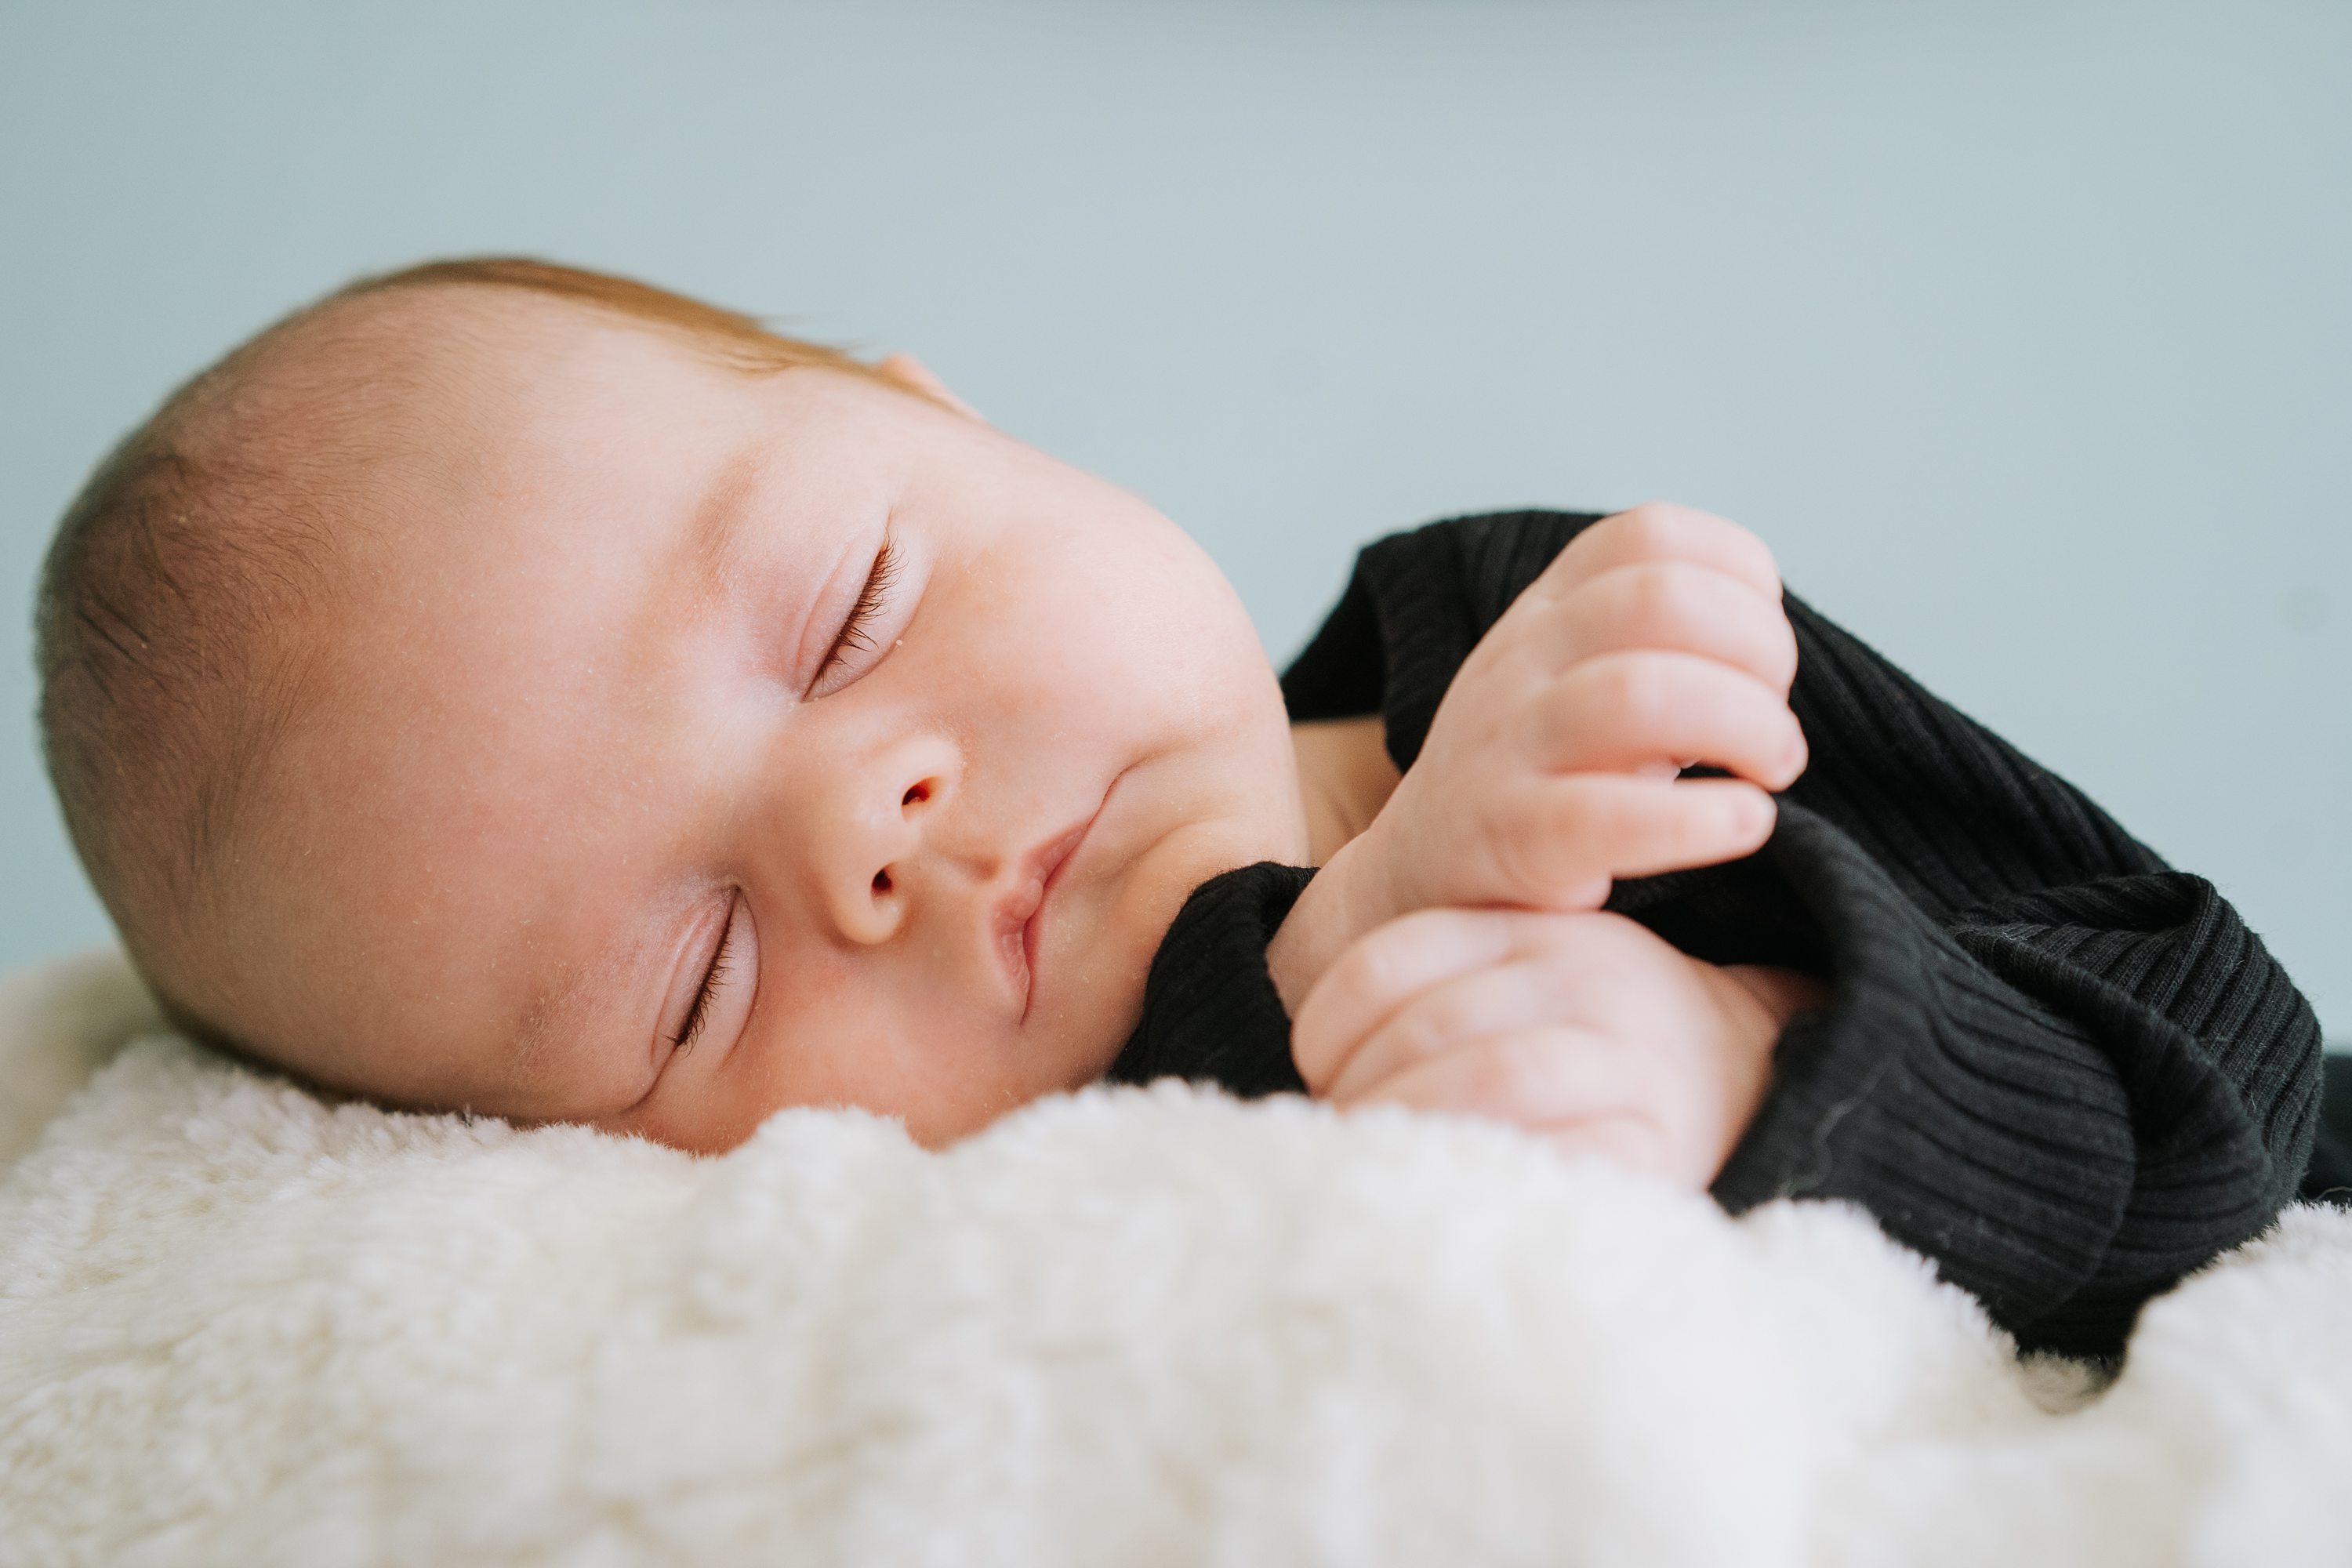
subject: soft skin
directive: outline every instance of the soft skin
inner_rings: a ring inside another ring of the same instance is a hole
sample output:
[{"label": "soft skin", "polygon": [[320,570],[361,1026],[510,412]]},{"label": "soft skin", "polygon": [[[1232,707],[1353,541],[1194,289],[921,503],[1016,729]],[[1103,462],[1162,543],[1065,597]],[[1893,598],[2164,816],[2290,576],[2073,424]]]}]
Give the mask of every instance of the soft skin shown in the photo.
[{"label": "soft skin", "polygon": [[[1272,671],[1237,598],[1202,551],[1149,507],[934,400],[821,371],[749,377],[663,335],[561,305],[499,297],[495,311],[436,297],[383,305],[426,385],[402,469],[378,485],[409,502],[353,536],[334,576],[331,636],[310,635],[320,700],[291,725],[267,784],[271,827],[233,868],[225,943],[173,982],[271,1057],[328,1086],[394,1101],[588,1122],[698,1151],[731,1147],[780,1105],[847,1102],[897,1112],[927,1142],[948,1141],[1031,1099],[1099,1078],[1135,1021],[1150,956],[1189,889],[1224,868],[1308,849],[1287,724]],[[893,567],[863,628],[843,635],[887,540]]]},{"label": "soft skin", "polygon": [[[943,1144],[1039,1096],[1099,1079],[1136,1022],[1152,954],[1192,888],[1257,859],[1327,863],[1268,952],[1277,986],[1301,1016],[1300,1065],[1318,1092],[1493,1116],[1693,1184],[1710,1176],[1755,1106],[1777,1028],[1807,993],[1769,974],[1714,971],[1628,922],[1590,913],[1612,879],[1752,850],[1804,752],[1784,701],[1794,660],[1769,553],[1721,519],[1654,505],[1591,529],[1480,646],[1403,781],[1384,759],[1377,721],[1290,727],[1272,670],[1234,593],[1201,551],[1148,505],[992,430],[908,359],[886,362],[881,382],[824,369],[747,375],[677,336],[559,302],[455,288],[332,307],[313,352],[373,356],[370,462],[314,615],[272,653],[299,693],[258,784],[258,823],[220,868],[213,913],[158,961],[164,989],[257,1050],[325,1087],[397,1103],[585,1123],[702,1152],[730,1149],[781,1106],[848,1103],[902,1117],[916,1138]],[[1748,781],[1675,781],[1684,757],[1720,762]]]}]

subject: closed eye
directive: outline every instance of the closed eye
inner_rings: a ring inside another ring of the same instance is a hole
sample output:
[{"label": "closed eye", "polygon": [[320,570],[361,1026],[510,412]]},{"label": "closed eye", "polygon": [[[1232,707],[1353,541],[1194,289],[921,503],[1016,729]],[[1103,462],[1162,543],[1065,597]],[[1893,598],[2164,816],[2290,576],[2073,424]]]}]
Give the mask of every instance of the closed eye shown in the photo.
[{"label": "closed eye", "polygon": [[873,562],[869,574],[815,678],[812,689],[824,687],[826,678],[846,663],[853,652],[870,651],[874,646],[871,629],[888,602],[889,595],[898,571],[898,554],[891,542],[886,537]]},{"label": "closed eye", "polygon": [[728,974],[736,943],[741,905],[740,896],[730,910],[726,927],[677,1035],[671,1038],[677,1054],[682,1055],[690,1050],[702,1033],[709,1016],[711,999]]}]

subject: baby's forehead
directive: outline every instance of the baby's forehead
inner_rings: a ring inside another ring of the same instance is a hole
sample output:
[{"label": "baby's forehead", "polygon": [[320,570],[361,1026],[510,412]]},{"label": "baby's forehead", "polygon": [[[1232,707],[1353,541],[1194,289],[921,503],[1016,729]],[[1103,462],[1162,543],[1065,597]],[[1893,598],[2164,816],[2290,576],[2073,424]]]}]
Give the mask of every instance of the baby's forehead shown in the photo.
[{"label": "baby's forehead", "polygon": [[579,401],[646,407],[647,366],[697,367],[697,357],[680,336],[587,304],[515,288],[443,283],[333,300],[256,342],[194,421],[194,437],[206,447],[299,488],[358,489],[418,479],[402,469],[439,468],[478,472],[530,423],[561,419]]},{"label": "baby's forehead", "polygon": [[[504,673],[485,651],[541,597],[559,592],[565,538],[532,488],[532,468],[548,469],[546,433],[531,426],[561,413],[558,383],[573,369],[594,375],[572,350],[608,328],[580,309],[509,291],[436,288],[382,300],[349,300],[326,312],[303,340],[279,346],[229,398],[206,442],[222,467],[249,473],[233,511],[254,543],[280,552],[306,586],[272,610],[247,670],[247,697],[277,733],[282,765],[271,784],[298,793],[335,771],[331,761],[352,748],[320,743],[460,706],[472,683],[488,699]],[[375,764],[362,753],[341,787],[354,787]]]},{"label": "baby's forehead", "polygon": [[380,441],[421,428],[444,446],[521,402],[531,387],[566,374],[564,361],[579,359],[578,346],[614,330],[583,308],[519,291],[444,286],[332,301],[299,324],[253,366],[248,392],[236,403],[249,430],[265,421],[278,424],[295,443],[309,442],[311,465],[331,466],[339,442],[362,446],[360,437],[374,433]]},{"label": "baby's forehead", "polygon": [[646,688],[662,671],[633,668],[645,622],[658,620],[689,514],[732,438],[706,399],[727,396],[729,380],[646,333],[571,319],[586,313],[559,309],[549,331],[472,345],[465,385],[415,388],[405,431],[337,479],[351,493],[341,541],[327,551],[308,634],[320,668],[296,725],[329,745],[288,750],[315,774],[340,770],[351,789],[384,775],[378,752],[403,735],[441,747],[450,764],[478,779],[523,769],[557,740],[591,733],[617,685]]},{"label": "baby's forehead", "polygon": [[265,531],[293,520],[308,525],[320,571],[363,595],[372,583],[396,595],[406,573],[448,566],[489,542],[499,525],[525,521],[532,499],[616,458],[613,438],[658,420],[661,409],[650,368],[680,357],[675,346],[581,308],[511,291],[448,288],[417,290],[418,298],[349,301],[263,366],[230,402],[212,447],[258,479],[264,503],[249,509],[249,526]]}]

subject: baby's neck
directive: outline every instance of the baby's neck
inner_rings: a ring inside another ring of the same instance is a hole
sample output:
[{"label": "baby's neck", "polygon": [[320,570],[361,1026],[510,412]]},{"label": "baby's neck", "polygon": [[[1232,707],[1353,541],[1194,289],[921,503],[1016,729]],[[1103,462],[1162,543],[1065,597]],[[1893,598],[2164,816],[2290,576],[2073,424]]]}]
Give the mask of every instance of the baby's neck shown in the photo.
[{"label": "baby's neck", "polygon": [[1395,789],[1401,775],[1385,749],[1383,721],[1378,715],[1353,719],[1295,722],[1291,727],[1304,810],[1308,829],[1310,864],[1319,867],[1370,825]]}]

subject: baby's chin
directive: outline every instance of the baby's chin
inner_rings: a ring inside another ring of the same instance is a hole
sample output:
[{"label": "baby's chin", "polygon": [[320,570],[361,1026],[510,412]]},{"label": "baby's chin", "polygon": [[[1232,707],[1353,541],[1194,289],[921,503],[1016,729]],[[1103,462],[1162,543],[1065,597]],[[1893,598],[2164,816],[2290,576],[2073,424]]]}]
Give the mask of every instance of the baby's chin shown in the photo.
[{"label": "baby's chin", "polygon": [[919,1103],[894,1108],[868,1108],[900,1120],[912,1141],[928,1149],[942,1149],[981,1132],[1004,1118],[1046,1100],[1078,1091],[1103,1080],[1118,1057],[1133,1026],[1113,1034],[1101,1034],[1055,1044],[1050,1061],[1039,1060],[1033,1066],[1054,1068],[1033,1077],[1012,1079],[963,1093],[925,1099]]}]

